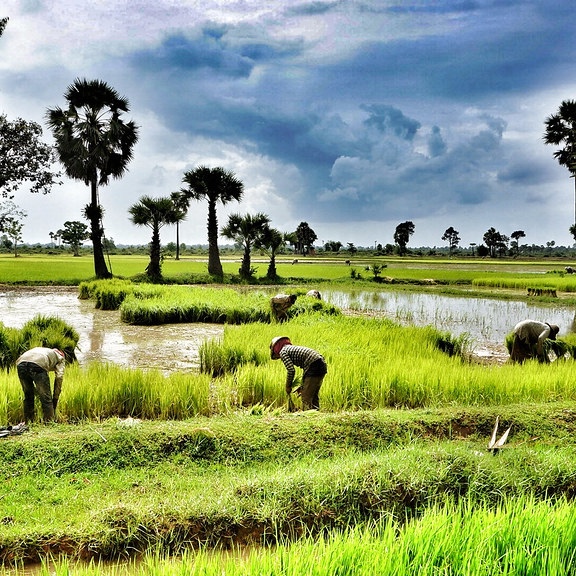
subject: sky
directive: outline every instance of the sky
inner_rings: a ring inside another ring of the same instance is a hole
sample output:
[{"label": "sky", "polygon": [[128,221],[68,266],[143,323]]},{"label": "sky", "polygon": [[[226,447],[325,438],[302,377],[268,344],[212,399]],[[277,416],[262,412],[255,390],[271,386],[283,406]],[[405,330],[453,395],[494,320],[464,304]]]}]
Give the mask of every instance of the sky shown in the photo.
[{"label": "sky", "polygon": [[[574,221],[574,181],[552,156],[556,148],[543,142],[546,118],[557,112],[562,100],[576,99],[576,3],[551,0],[118,0],[2,0],[0,15],[10,19],[0,42],[0,114],[37,122],[44,128],[43,141],[53,142],[46,120],[46,109],[67,106],[63,95],[76,78],[104,80],[131,103],[125,118],[139,125],[139,139],[126,175],[100,190],[106,236],[118,244],[144,244],[150,242],[150,229],[131,224],[127,210],[143,196],[165,197],[181,188],[183,173],[202,165],[230,170],[245,184],[242,202],[218,206],[219,227],[225,226],[229,214],[265,213],[280,232],[294,232],[300,222],[307,222],[318,237],[317,246],[331,240],[362,247],[393,243],[394,228],[401,222],[412,221],[416,228],[408,247],[447,246],[441,237],[450,226],[459,232],[461,247],[482,243],[483,234],[491,227],[508,236],[519,229],[526,232],[520,243],[570,245],[575,241],[568,230]],[[48,195],[33,194],[22,187],[13,200],[27,212],[23,234],[25,243],[50,243],[50,235],[70,220],[84,221],[81,210],[89,201],[89,190],[83,183],[66,178]],[[194,200],[180,230],[181,243],[206,244],[207,203]],[[162,244],[175,240],[175,226],[161,230]]]}]

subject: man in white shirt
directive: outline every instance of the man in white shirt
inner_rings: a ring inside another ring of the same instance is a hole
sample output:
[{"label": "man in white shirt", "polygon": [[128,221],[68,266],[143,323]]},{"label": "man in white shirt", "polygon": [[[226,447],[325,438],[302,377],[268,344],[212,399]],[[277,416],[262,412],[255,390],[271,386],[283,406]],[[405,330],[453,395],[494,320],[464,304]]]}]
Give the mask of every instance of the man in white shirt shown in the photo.
[{"label": "man in white shirt", "polygon": [[513,329],[514,338],[510,357],[513,362],[521,363],[529,359],[536,359],[540,362],[544,363],[549,362],[549,358],[545,349],[544,344],[547,339],[555,340],[559,330],[558,326],[547,323],[529,319],[519,322]]},{"label": "man in white shirt", "polygon": [[[44,422],[53,421],[58,400],[61,390],[65,366],[65,355],[61,350],[53,348],[37,347],[24,352],[16,361],[17,371],[24,395],[24,417],[26,423],[33,422],[35,417],[34,400],[36,393],[41,401]],[[55,372],[54,387],[53,393],[51,389],[49,372]]]}]

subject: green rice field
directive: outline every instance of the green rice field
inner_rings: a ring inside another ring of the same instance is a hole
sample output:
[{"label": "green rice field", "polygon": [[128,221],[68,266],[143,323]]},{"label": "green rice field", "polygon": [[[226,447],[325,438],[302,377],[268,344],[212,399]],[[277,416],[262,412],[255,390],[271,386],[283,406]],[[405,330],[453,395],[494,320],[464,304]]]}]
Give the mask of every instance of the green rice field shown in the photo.
[{"label": "green rice field", "polygon": [[[145,285],[138,279],[145,257],[122,257],[113,266],[120,278],[104,283],[91,279],[91,260],[59,257],[52,261],[52,282],[77,284],[81,297],[94,300],[95,308],[120,310],[124,321],[146,325],[157,322],[222,321],[223,337],[207,340],[200,349],[200,369],[169,374],[99,363],[68,365],[55,423],[35,423],[22,435],[0,438],[0,469],[4,490],[0,492],[0,563],[7,575],[42,574],[116,575],[229,574],[399,574],[571,574],[576,538],[576,387],[572,334],[562,340],[565,355],[548,364],[529,362],[522,365],[480,363],[470,355],[468,339],[429,327],[402,326],[393,321],[362,313],[348,315],[311,299],[281,324],[271,320],[266,302],[277,287],[233,285],[237,262],[227,262],[230,283],[211,287],[202,261],[165,261],[163,270],[168,279],[202,277],[201,285]],[[570,303],[571,281],[560,263],[506,263],[458,261],[387,261],[385,290],[454,288],[466,290],[472,299],[494,290],[492,297],[525,298],[528,286],[549,287]],[[280,332],[323,353],[329,368],[320,393],[320,411],[288,411],[283,363],[269,359],[268,342]],[[0,425],[22,419],[22,392],[11,363],[24,345],[51,345],[65,333],[74,341],[73,327],[47,328],[42,324],[26,330],[0,329],[0,350],[5,366],[0,372]],[[303,296],[310,286],[376,284],[365,262],[279,262],[285,291]],[[18,273],[0,260],[0,283],[41,283],[42,271],[35,277],[25,255]],[[498,418],[498,437],[510,428],[507,444],[494,453],[487,446]],[[78,261],[89,264],[82,273]],[[553,297],[541,297],[553,307]]]}]

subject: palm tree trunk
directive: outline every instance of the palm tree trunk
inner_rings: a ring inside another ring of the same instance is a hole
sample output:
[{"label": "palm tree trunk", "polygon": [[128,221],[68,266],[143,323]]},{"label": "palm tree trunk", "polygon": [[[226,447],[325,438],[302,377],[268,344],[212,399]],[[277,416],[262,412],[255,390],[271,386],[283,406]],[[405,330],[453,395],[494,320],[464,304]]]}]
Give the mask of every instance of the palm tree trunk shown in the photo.
[{"label": "palm tree trunk", "polygon": [[209,252],[208,257],[208,273],[221,278],[223,275],[223,270],[220,259],[218,245],[218,234],[216,210],[216,201],[209,199],[208,206],[208,248]]},{"label": "palm tree trunk", "polygon": [[97,184],[96,177],[93,177],[91,183],[91,202],[89,211],[89,215],[91,227],[91,235],[93,247],[93,254],[94,266],[96,278],[101,279],[111,278],[112,276],[108,269],[105,261],[102,243],[102,230],[100,226],[101,217],[101,209],[98,204],[97,191]]},{"label": "palm tree trunk", "polygon": [[180,258],[180,251],[179,232],[179,221],[177,221],[176,224],[176,249],[175,260],[179,260]]},{"label": "palm tree trunk", "polygon": [[147,268],[147,274],[152,280],[156,281],[160,280],[162,276],[161,269],[161,251],[159,229],[157,226],[153,226],[153,231],[152,240],[150,246],[150,262]]},{"label": "palm tree trunk", "polygon": [[244,250],[240,272],[240,276],[244,279],[250,279],[251,259],[250,254],[251,248],[250,243],[246,242]]}]

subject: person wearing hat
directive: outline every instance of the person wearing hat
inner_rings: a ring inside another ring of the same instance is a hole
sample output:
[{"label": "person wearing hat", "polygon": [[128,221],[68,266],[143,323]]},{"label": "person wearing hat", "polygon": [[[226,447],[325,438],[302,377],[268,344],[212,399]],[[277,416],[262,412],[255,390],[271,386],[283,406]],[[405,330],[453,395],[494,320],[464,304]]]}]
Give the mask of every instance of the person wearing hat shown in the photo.
[{"label": "person wearing hat", "polygon": [[528,319],[517,323],[513,330],[513,342],[510,357],[513,362],[521,363],[529,359],[536,359],[540,362],[545,363],[549,362],[549,358],[545,349],[544,344],[547,339],[555,340],[559,330],[558,326],[544,322]]},{"label": "person wearing hat", "polygon": [[[33,422],[35,417],[34,398],[37,393],[41,403],[44,421],[53,421],[63,381],[65,366],[65,356],[63,351],[55,348],[35,347],[25,352],[17,359],[16,364],[18,375],[24,394],[24,417],[26,423]],[[53,393],[51,389],[49,372],[55,372],[54,386]]]},{"label": "person wearing hat", "polygon": [[271,359],[281,359],[287,371],[286,386],[286,392],[290,398],[295,374],[295,366],[303,369],[302,385],[299,390],[302,400],[302,406],[304,410],[319,409],[319,392],[323,379],[327,372],[327,365],[322,355],[315,350],[307,347],[293,345],[287,336],[274,337],[270,343]]}]

